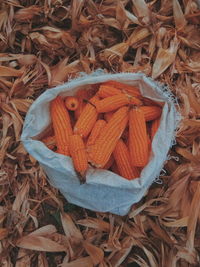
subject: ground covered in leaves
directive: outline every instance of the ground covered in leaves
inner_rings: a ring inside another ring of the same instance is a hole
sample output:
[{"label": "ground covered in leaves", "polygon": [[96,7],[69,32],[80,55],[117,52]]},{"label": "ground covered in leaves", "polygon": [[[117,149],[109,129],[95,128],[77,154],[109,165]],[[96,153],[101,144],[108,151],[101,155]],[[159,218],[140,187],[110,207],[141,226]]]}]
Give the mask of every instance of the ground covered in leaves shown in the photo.
[{"label": "ground covered in leaves", "polygon": [[[0,160],[0,256],[2,266],[75,266],[98,266],[102,267],[111,266],[199,266],[200,242],[199,220],[200,216],[200,100],[200,27],[200,12],[198,1],[190,0],[118,0],[1,0],[0,5]],[[50,185],[43,171],[34,158],[27,154],[20,142],[20,136],[25,115],[32,102],[43,92],[76,76],[81,72],[89,73],[101,67],[104,71],[115,73],[123,71],[128,72],[136,72],[141,71],[159,81],[168,85],[179,101],[178,107],[183,118],[177,132],[176,144],[172,148],[159,181],[151,186],[150,190],[138,204],[134,205],[130,213],[124,217],[92,212],[70,204]]]}]

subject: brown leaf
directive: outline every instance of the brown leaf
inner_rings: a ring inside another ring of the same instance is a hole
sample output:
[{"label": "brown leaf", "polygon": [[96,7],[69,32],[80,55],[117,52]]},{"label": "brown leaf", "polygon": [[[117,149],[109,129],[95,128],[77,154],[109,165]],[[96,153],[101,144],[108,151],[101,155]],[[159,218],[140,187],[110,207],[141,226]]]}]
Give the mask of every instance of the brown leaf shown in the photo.
[{"label": "brown leaf", "polygon": [[153,65],[152,74],[152,78],[155,79],[163,73],[170,65],[174,63],[176,56],[179,44],[178,39],[175,37],[173,41],[171,42],[170,47],[169,49],[165,49],[161,48],[159,49],[157,54],[156,59]]},{"label": "brown leaf", "polygon": [[151,33],[149,29],[147,28],[143,28],[139,27],[135,29],[130,36],[127,41],[127,42],[130,46],[134,46],[137,43],[141,41],[150,35],[151,35]]},{"label": "brown leaf", "polygon": [[38,267],[49,267],[49,266],[45,253],[40,253],[38,257]]},{"label": "brown leaf", "polygon": [[63,246],[55,242],[48,238],[41,236],[27,235],[29,236],[25,236],[17,240],[16,245],[17,246],[21,248],[34,250],[38,251],[55,252],[59,252],[66,251],[66,248]]},{"label": "brown leaf", "polygon": [[154,231],[155,235],[157,235],[161,240],[165,241],[168,245],[172,245],[174,243],[173,241],[164,229],[162,229],[158,223],[154,223],[153,220],[149,219],[148,220],[149,224],[153,231]]},{"label": "brown leaf", "polygon": [[162,220],[162,224],[166,226],[167,227],[187,227],[188,223],[188,216],[186,217],[184,217],[180,219],[172,221],[167,222],[163,221]]},{"label": "brown leaf", "polygon": [[97,247],[90,243],[86,241],[83,241],[82,243],[84,248],[91,258],[92,261],[95,267],[98,263],[99,264],[103,261],[104,255],[104,253],[102,249]]},{"label": "brown leaf", "polygon": [[10,115],[6,114],[8,113],[3,113],[2,116],[2,121],[3,125],[2,132],[2,136],[0,146],[0,148],[3,144],[7,135],[7,133],[9,128],[12,124],[11,118]]},{"label": "brown leaf", "polygon": [[31,264],[31,260],[30,253],[29,251],[22,248],[20,248],[17,256],[16,263],[15,267],[19,267],[30,266]]},{"label": "brown leaf", "polygon": [[22,76],[23,72],[22,70],[19,70],[12,68],[4,66],[0,66],[0,76],[3,77],[18,77]]},{"label": "brown leaf", "polygon": [[90,256],[86,257],[80,258],[74,261],[68,262],[70,263],[65,263],[61,264],[61,267],[91,267],[95,266],[93,264],[93,262]]},{"label": "brown leaf", "polygon": [[188,221],[187,236],[187,241],[186,246],[191,253],[194,249],[195,229],[196,230],[197,221],[200,210],[200,182],[197,183],[196,191],[192,200],[191,206],[190,209],[189,217]]},{"label": "brown leaf", "polygon": [[0,240],[1,240],[5,239],[8,235],[9,233],[7,229],[5,228],[0,228]]},{"label": "brown leaf", "polygon": [[10,143],[11,137],[9,136],[7,136],[4,140],[2,144],[1,143],[0,152],[0,166],[1,166],[4,160],[8,146],[9,146],[9,141]]},{"label": "brown leaf", "polygon": [[16,12],[14,17],[16,20],[21,22],[33,19],[33,17],[39,14],[41,10],[41,7],[37,6],[33,6],[32,4],[32,6],[25,8],[20,9]]},{"label": "brown leaf", "polygon": [[132,0],[133,4],[135,8],[137,17],[140,18],[141,18],[141,20],[144,24],[148,24],[150,21],[150,12],[148,6],[144,0]]},{"label": "brown leaf", "polygon": [[80,231],[76,226],[71,218],[68,214],[63,212],[62,214],[61,212],[61,218],[62,224],[65,234],[67,237],[67,238],[71,239],[72,237],[73,241],[78,242],[82,239],[83,239],[83,237]]},{"label": "brown leaf", "polygon": [[45,236],[43,237],[50,235],[51,235],[57,232],[57,231],[54,225],[49,225],[51,224],[47,225],[46,225],[30,233],[29,236],[31,235],[32,237],[32,235],[35,236]]},{"label": "brown leaf", "polygon": [[10,102],[14,108],[21,112],[26,113],[28,110],[30,106],[33,102],[31,99],[21,99],[13,98]]},{"label": "brown leaf", "polygon": [[115,253],[113,257],[111,257],[110,261],[112,266],[115,267],[120,266],[126,258],[130,252],[134,243],[133,242],[132,238],[127,236],[127,237],[124,238],[122,242],[122,248],[118,251]]},{"label": "brown leaf", "polygon": [[108,232],[109,232],[110,227],[109,223],[106,222],[102,220],[95,218],[86,218],[88,219],[79,220],[78,219],[77,224],[84,226],[93,228],[101,231]]},{"label": "brown leaf", "polygon": [[176,29],[179,30],[183,30],[187,23],[178,0],[173,0],[173,12],[175,23]]},{"label": "brown leaf", "polygon": [[12,206],[12,210],[20,212],[21,206],[23,203],[27,198],[30,187],[28,180],[27,181],[23,183],[16,196],[14,202]]}]

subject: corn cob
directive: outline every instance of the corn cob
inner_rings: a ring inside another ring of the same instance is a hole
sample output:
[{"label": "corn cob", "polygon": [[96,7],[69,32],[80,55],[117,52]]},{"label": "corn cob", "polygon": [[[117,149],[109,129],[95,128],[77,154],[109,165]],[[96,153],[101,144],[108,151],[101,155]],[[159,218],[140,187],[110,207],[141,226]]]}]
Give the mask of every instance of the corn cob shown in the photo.
[{"label": "corn cob", "polygon": [[51,150],[53,150],[56,146],[56,141],[55,136],[49,136],[47,137],[42,139],[41,141]]},{"label": "corn cob", "polygon": [[64,103],[61,97],[57,96],[51,103],[50,108],[51,116],[54,130],[55,134],[56,142],[58,150],[58,152],[65,155],[69,155],[69,137],[72,133],[72,131],[70,119],[68,112],[65,107]]},{"label": "corn cob", "polygon": [[115,147],[117,142],[121,136],[123,132],[126,127],[128,120],[128,107],[123,107],[114,113],[112,117],[107,124],[103,129],[101,133],[97,139],[94,145],[90,147],[90,150],[88,151],[89,159],[92,165],[96,167],[103,168],[108,161]]},{"label": "corn cob", "polygon": [[152,141],[159,127],[160,122],[160,118],[155,119],[152,123],[151,128],[151,139]]},{"label": "corn cob", "polygon": [[141,100],[133,96],[129,96],[129,98],[130,104],[138,106],[141,106],[143,104]]},{"label": "corn cob", "polygon": [[110,170],[111,168],[111,171],[119,175],[120,175],[116,161],[114,159],[113,165],[112,163]]},{"label": "corn cob", "polygon": [[147,134],[148,147],[149,153],[151,150],[151,139],[148,133]]},{"label": "corn cob", "polygon": [[77,121],[80,116],[83,110],[86,105],[86,101],[85,103],[84,100],[80,98],[78,98],[78,100],[79,104],[77,108],[74,112],[74,116]]},{"label": "corn cob", "polygon": [[89,103],[87,103],[83,110],[74,127],[74,133],[77,134],[81,135],[83,137],[87,137],[90,132],[92,129],[97,119],[98,115],[97,111],[95,107],[96,103],[97,103],[99,98],[96,96],[95,96],[89,100]]},{"label": "corn cob", "polygon": [[71,155],[74,167],[81,182],[82,183],[86,182],[85,181],[85,177],[88,165],[87,158],[87,156],[85,148],[84,143],[80,135],[73,134],[75,135],[71,135],[69,139],[69,145],[70,155]]},{"label": "corn cob", "polygon": [[120,94],[121,95],[117,95],[105,98],[101,100],[96,103],[96,108],[98,113],[103,113],[112,111],[117,109],[121,107],[129,104],[130,103],[129,99],[126,95]]},{"label": "corn cob", "polygon": [[129,97],[130,102],[128,103],[135,105],[142,105],[142,101],[135,97],[128,94],[124,93],[120,90],[116,88],[111,86],[101,85],[99,90],[98,92],[98,96],[102,98],[105,98],[118,95],[127,95],[125,96]]},{"label": "corn cob", "polygon": [[123,93],[127,93],[132,96],[137,97],[141,97],[141,94],[139,89],[134,86],[128,85],[120,82],[114,81],[108,81],[104,83],[103,84],[103,85],[110,86],[112,86],[120,90],[122,90]]},{"label": "corn cob", "polygon": [[129,115],[129,148],[131,159],[132,166],[140,167],[144,167],[147,164],[148,160],[148,154],[149,156],[148,149],[148,144],[147,131],[145,119],[144,114],[141,109],[131,109]]},{"label": "corn cob", "polygon": [[107,122],[108,122],[114,113],[114,111],[112,111],[104,114],[104,118],[106,121]]},{"label": "corn cob", "polygon": [[161,102],[157,102],[149,98],[143,97],[143,99],[142,99],[145,106],[161,106],[161,107],[165,104]]},{"label": "corn cob", "polygon": [[74,112],[75,118],[77,121],[84,108],[86,104],[85,100],[90,98],[91,93],[88,90],[84,89],[80,89],[76,92],[75,97],[77,97],[79,103],[78,107]]},{"label": "corn cob", "polygon": [[112,165],[114,161],[114,158],[112,154],[111,155],[109,159],[106,164],[105,163],[104,169],[108,170]]},{"label": "corn cob", "polygon": [[88,90],[84,89],[80,89],[75,93],[75,97],[82,99],[86,99],[90,98],[90,94],[89,94]]},{"label": "corn cob", "polygon": [[92,130],[89,137],[88,138],[87,143],[87,147],[93,145],[100,134],[102,129],[105,127],[106,123],[106,122],[107,121],[103,120],[100,119],[96,121]]},{"label": "corn cob", "polygon": [[131,166],[130,155],[128,149],[126,145],[122,140],[123,139],[119,139],[113,152],[113,155],[117,165],[119,172],[120,175],[129,180],[139,177],[139,172],[136,167],[132,166],[134,167]]},{"label": "corn cob", "polygon": [[129,131],[127,126],[122,135],[122,139],[125,141],[126,140],[128,140],[129,135]]},{"label": "corn cob", "polygon": [[145,118],[146,121],[150,121],[158,118],[159,116],[160,118],[161,112],[162,111],[160,107],[156,106],[142,106],[141,105],[140,110],[143,111]]},{"label": "corn cob", "polygon": [[66,97],[65,101],[65,105],[67,109],[73,111],[77,109],[79,104],[79,102],[77,98],[73,96],[69,96],[67,97]]},{"label": "corn cob", "polygon": [[101,85],[99,89],[98,93],[97,93],[100,98],[104,98],[112,96],[117,95],[123,94],[122,91],[112,86],[102,85]]}]

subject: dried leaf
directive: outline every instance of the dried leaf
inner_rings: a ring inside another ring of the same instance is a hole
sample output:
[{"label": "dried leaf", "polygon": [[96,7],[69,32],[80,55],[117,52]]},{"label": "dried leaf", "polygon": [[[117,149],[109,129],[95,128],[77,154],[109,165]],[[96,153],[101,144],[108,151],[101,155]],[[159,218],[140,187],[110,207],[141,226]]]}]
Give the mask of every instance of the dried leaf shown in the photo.
[{"label": "dried leaf", "polygon": [[32,6],[25,8],[19,9],[15,14],[14,18],[18,21],[25,21],[33,19],[34,16],[39,14],[41,10],[41,8],[37,6],[33,6],[32,4]]},{"label": "dried leaf", "polygon": [[0,228],[0,240],[2,240],[7,237],[9,233],[7,229],[5,228]]},{"label": "dried leaf", "polygon": [[26,113],[28,110],[30,106],[33,102],[31,99],[21,99],[13,98],[10,102],[15,109],[16,110],[20,111],[21,112]]},{"label": "dried leaf", "polygon": [[177,51],[179,44],[177,38],[173,38],[175,39],[171,42],[170,47],[169,49],[165,49],[161,48],[159,49],[157,54],[156,59],[153,65],[152,74],[152,78],[154,79],[161,75],[174,61],[176,57]]},{"label": "dried leaf", "polygon": [[80,231],[75,225],[73,221],[70,216],[66,213],[61,213],[61,219],[63,228],[66,236],[71,239],[71,237],[74,241],[79,242],[82,238],[83,240],[83,237]]},{"label": "dried leaf", "polygon": [[2,116],[2,121],[3,125],[2,132],[2,136],[0,146],[1,147],[5,141],[5,137],[6,138],[9,127],[13,124],[12,123],[10,115],[6,114],[8,113],[3,113]]},{"label": "dried leaf", "polygon": [[68,263],[64,263],[60,266],[63,267],[78,267],[76,266],[83,267],[92,267],[94,266],[92,260],[90,256],[86,257],[80,258],[74,261]]},{"label": "dried leaf", "polygon": [[183,30],[187,23],[178,0],[173,0],[173,12],[174,16],[175,24],[177,30]]},{"label": "dried leaf", "polygon": [[27,197],[29,191],[30,185],[29,187],[29,182],[27,181],[24,183],[23,183],[17,194],[14,202],[12,206],[12,208],[14,211],[18,211],[19,213],[21,206]]},{"label": "dried leaf", "polygon": [[138,18],[141,18],[141,20],[144,24],[148,24],[150,21],[150,14],[148,6],[144,0],[132,0],[134,6],[136,10],[136,14]]},{"label": "dried leaf", "polygon": [[95,267],[98,263],[99,264],[103,261],[104,255],[104,254],[102,249],[97,247],[86,241],[83,241],[82,243],[84,248],[91,258],[92,261]]},{"label": "dried leaf", "polygon": [[141,41],[150,35],[151,35],[151,33],[148,28],[143,28],[139,27],[135,29],[128,39],[127,43],[131,46],[133,46],[137,43]]},{"label": "dried leaf", "polygon": [[188,216],[174,221],[168,222],[161,221],[163,222],[161,223],[167,227],[187,227],[188,223]]},{"label": "dried leaf", "polygon": [[116,267],[121,265],[126,258],[130,252],[132,248],[133,244],[133,241],[131,237],[125,237],[123,241],[122,242],[122,248],[114,254],[114,256],[110,258],[111,265]]},{"label": "dried leaf", "polygon": [[21,248],[34,250],[38,251],[55,252],[61,252],[66,250],[67,249],[63,246],[55,242],[48,238],[41,236],[27,235],[29,236],[25,236],[17,240],[16,245],[17,246]]},{"label": "dried leaf", "polygon": [[49,265],[45,254],[40,253],[38,257],[38,267],[49,267]]},{"label": "dried leaf", "polygon": [[29,236],[31,235],[38,236],[46,236],[51,235],[57,232],[57,231],[54,225],[46,225],[30,233]]},{"label": "dried leaf", "polygon": [[15,267],[19,267],[30,266],[31,264],[31,259],[29,251],[22,248],[20,248],[18,254]]},{"label": "dried leaf", "polygon": [[108,232],[109,232],[110,227],[109,223],[106,222],[102,220],[94,218],[86,218],[88,219],[79,220],[78,219],[77,224],[84,226],[93,228],[101,231]]},{"label": "dried leaf", "polygon": [[200,210],[200,183],[198,182],[197,184],[196,191],[193,198],[191,205],[188,222],[187,235],[187,241],[186,246],[191,253],[194,249],[194,243],[195,233],[197,222],[198,217]]},{"label": "dried leaf", "polygon": [[23,72],[22,70],[19,70],[12,68],[4,66],[0,66],[0,76],[3,77],[18,77],[22,76]]}]

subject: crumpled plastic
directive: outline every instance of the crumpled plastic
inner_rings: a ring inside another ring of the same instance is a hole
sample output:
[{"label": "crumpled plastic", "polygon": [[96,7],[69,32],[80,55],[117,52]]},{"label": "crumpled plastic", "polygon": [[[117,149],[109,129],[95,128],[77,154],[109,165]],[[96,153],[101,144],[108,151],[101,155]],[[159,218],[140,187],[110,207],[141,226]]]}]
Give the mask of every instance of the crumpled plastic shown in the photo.
[{"label": "crumpled plastic", "polygon": [[[69,202],[88,209],[99,212],[108,212],[122,216],[127,214],[133,204],[138,202],[146,193],[149,187],[159,175],[167,158],[169,150],[173,144],[175,137],[176,128],[180,119],[180,116],[176,108],[176,100],[167,88],[147,77],[142,73],[129,73],[107,74],[100,70],[90,74],[83,74],[79,77],[66,83],[51,89],[47,89],[31,106],[27,113],[24,124],[21,139],[26,150],[31,155],[40,163],[47,175],[52,186],[56,187],[64,196]],[[97,169],[90,167],[87,173],[85,184],[80,184],[73,167],[71,158],[54,152],[50,150],[40,141],[35,138],[39,135],[50,125],[51,121],[49,109],[50,102],[58,95],[64,96],[73,95],[82,86],[108,81],[109,79],[136,86],[140,89],[142,95],[156,101],[159,101],[164,103],[160,124],[159,128],[153,140],[149,162],[143,170],[139,178],[129,181],[110,171]]]}]

